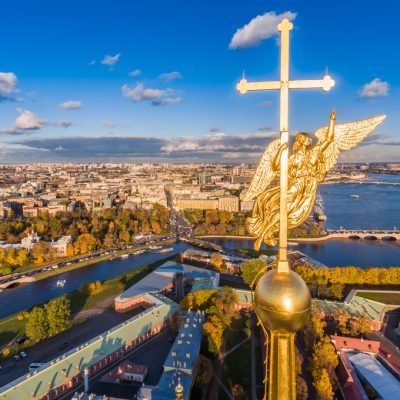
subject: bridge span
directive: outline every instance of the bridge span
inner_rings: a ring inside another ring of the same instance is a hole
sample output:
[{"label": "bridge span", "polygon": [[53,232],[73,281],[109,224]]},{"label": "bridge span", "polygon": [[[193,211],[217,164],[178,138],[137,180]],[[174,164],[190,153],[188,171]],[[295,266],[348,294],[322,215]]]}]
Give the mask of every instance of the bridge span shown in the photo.
[{"label": "bridge span", "polygon": [[300,242],[312,242],[323,241],[331,239],[351,239],[358,240],[356,239],[373,240],[385,240],[389,241],[400,240],[400,230],[328,230],[326,235],[320,237],[312,238],[294,238],[289,240]]},{"label": "bridge span", "polygon": [[23,283],[27,283],[35,281],[35,278],[30,276],[24,276],[26,277],[21,277],[17,279],[5,279],[0,282],[0,289],[4,289],[12,285],[20,284]]}]

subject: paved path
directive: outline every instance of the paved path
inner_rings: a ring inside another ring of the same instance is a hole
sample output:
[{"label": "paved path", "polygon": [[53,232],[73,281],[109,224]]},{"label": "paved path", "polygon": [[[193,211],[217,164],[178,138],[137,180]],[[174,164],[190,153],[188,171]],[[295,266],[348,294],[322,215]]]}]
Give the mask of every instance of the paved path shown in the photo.
[{"label": "paved path", "polygon": [[114,303],[115,295],[114,295],[107,298],[96,304],[96,307],[94,308],[83,310],[77,313],[73,316],[73,320],[77,320],[90,318],[101,314],[104,312]]}]

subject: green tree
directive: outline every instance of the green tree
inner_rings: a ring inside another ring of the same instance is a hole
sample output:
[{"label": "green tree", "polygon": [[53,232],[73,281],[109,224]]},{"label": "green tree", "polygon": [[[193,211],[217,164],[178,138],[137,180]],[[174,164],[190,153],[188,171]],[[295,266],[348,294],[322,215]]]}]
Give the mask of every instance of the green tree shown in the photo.
[{"label": "green tree", "polygon": [[252,260],[247,260],[243,262],[241,266],[243,279],[248,286],[252,286],[251,285],[253,281],[255,286],[258,280],[262,275],[261,272],[256,282],[255,280],[257,275],[260,271],[260,270],[266,266],[265,262],[263,260],[259,259],[250,259]]},{"label": "green tree", "polygon": [[47,314],[48,328],[48,334],[53,335],[63,331],[69,328],[71,324],[70,318],[71,312],[69,299],[63,296],[50,302],[45,305],[45,309]]},{"label": "green tree", "polygon": [[28,320],[26,324],[26,335],[33,340],[37,342],[46,338],[47,337],[48,325],[47,317],[45,311],[42,307],[34,307],[29,316]]}]

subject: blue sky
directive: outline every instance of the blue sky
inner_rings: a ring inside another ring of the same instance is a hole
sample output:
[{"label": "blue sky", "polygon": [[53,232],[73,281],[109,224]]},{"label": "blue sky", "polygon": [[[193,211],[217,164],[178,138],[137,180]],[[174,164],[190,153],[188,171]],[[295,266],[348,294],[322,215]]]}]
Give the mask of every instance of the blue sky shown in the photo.
[{"label": "blue sky", "polygon": [[120,0],[3,0],[0,49],[0,162],[89,160],[94,161],[204,161],[213,160],[230,162],[257,161],[264,147],[276,133],[278,125],[278,93],[253,93],[242,96],[234,90],[244,68],[248,80],[276,80],[279,74],[279,50],[274,26],[286,10],[295,26],[291,36],[291,78],[321,78],[327,66],[337,85],[328,93],[317,91],[299,91],[290,95],[290,128],[293,132],[302,130],[311,132],[326,123],[331,108],[336,107],[339,122],[360,119],[383,113],[387,114],[386,120],[366,145],[344,155],[343,161],[400,161],[399,107],[400,103],[399,77],[400,57],[398,50],[399,34],[395,17],[400,12],[400,3],[394,0],[379,4],[374,1],[331,2],[315,1],[270,1],[148,0],[144,1]]}]

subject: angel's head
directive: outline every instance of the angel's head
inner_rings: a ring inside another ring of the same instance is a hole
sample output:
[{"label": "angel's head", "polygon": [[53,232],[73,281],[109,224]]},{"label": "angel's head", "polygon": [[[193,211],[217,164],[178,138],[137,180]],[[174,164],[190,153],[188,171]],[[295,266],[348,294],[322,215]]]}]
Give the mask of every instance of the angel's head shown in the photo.
[{"label": "angel's head", "polygon": [[296,134],[293,145],[293,152],[295,152],[301,149],[309,149],[312,145],[312,140],[309,134],[308,134],[304,132],[299,132],[301,133]]}]

